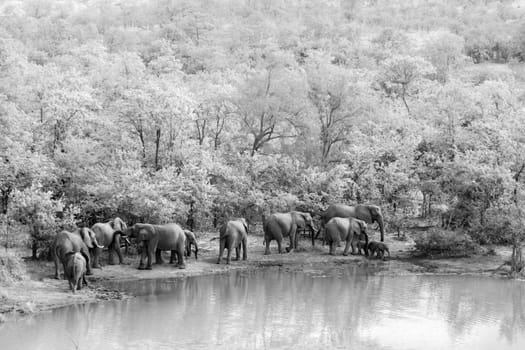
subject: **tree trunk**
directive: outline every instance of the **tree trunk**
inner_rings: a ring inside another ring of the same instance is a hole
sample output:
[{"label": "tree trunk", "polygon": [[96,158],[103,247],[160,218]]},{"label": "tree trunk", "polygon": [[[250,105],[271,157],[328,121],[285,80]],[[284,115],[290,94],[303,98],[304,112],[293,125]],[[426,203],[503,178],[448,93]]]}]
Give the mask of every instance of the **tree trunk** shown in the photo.
[{"label": "tree trunk", "polygon": [[32,242],[32,260],[37,260],[37,257],[38,243],[36,239],[33,239]]},{"label": "tree trunk", "polygon": [[159,152],[160,144],[161,130],[159,127],[156,131],[155,150],[155,170],[159,170],[160,169],[159,164]]}]

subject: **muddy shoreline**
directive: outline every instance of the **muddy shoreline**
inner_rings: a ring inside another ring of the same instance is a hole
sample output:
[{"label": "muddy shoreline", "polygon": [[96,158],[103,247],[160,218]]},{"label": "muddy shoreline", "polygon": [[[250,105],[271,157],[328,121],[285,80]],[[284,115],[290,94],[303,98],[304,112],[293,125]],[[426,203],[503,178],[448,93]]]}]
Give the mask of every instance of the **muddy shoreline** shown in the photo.
[{"label": "muddy shoreline", "polygon": [[[248,248],[248,261],[232,261],[230,265],[222,264],[217,266],[218,241],[210,241],[211,235],[203,235],[198,239],[200,248],[198,261],[193,257],[187,260],[186,269],[181,270],[169,264],[154,265],[153,270],[138,270],[138,256],[126,256],[124,265],[106,265],[101,269],[94,269],[94,275],[88,277],[90,286],[74,294],[70,291],[66,281],[53,279],[54,267],[53,262],[43,262],[25,261],[28,277],[22,281],[6,284],[0,282],[0,320],[8,321],[23,316],[42,312],[65,306],[126,298],[130,296],[111,288],[111,282],[129,282],[152,279],[173,279],[227,273],[231,271],[251,271],[268,267],[276,267],[289,271],[307,271],[343,268],[352,265],[363,267],[373,275],[399,276],[408,275],[471,275],[507,278],[508,267],[503,264],[510,256],[510,249],[503,247],[491,247],[491,253],[462,258],[433,259],[412,257],[412,242],[387,239],[391,249],[392,257],[388,260],[370,259],[363,256],[328,256],[328,248],[317,244],[313,248],[306,238],[301,241],[299,251],[288,254],[278,254],[272,245],[272,255],[263,255],[262,236],[251,236]],[[338,254],[342,254],[342,248],[338,248]],[[104,251],[104,258],[108,255]]]}]

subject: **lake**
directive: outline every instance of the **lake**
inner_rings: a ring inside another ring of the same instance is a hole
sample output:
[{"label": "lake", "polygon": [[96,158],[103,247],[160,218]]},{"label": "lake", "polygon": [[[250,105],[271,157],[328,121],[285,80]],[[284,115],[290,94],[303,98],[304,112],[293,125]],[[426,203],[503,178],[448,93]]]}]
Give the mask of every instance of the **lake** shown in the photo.
[{"label": "lake", "polygon": [[16,349],[218,349],[317,349],[323,347],[337,349],[525,349],[525,282],[466,276],[374,276],[357,267],[347,267],[328,273],[321,271],[287,272],[272,268],[251,272],[232,272],[228,274],[196,277],[180,280],[159,280],[122,283],[115,283],[111,286],[138,295],[130,299],[67,307],[0,325],[0,346],[1,350]]}]

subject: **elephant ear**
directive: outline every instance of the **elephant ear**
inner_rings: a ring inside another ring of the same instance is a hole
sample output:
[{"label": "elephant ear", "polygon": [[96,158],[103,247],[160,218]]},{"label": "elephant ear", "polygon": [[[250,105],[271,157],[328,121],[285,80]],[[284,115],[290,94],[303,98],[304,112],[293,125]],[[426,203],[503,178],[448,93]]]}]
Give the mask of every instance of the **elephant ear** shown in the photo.
[{"label": "elephant ear", "polygon": [[373,205],[369,205],[368,208],[369,211],[372,217],[372,218],[376,218],[380,213],[380,208],[377,206]]},{"label": "elephant ear", "polygon": [[[80,237],[87,247],[91,249],[91,248],[95,247],[93,245],[93,241],[94,233],[90,229],[83,227],[78,229]],[[93,235],[90,234],[93,233]]]},{"label": "elephant ear", "polygon": [[367,225],[365,221],[361,220],[358,219],[357,222],[360,228],[361,232],[365,232],[366,234]]},{"label": "elephant ear", "polygon": [[117,217],[113,219],[110,224],[113,229],[113,230],[122,232],[123,233],[127,230],[127,226],[123,221],[123,220],[118,217]]},{"label": "elephant ear", "polygon": [[244,218],[240,219],[240,220],[244,227],[247,235],[248,233],[248,224],[246,219]]},{"label": "elephant ear", "polygon": [[147,226],[143,226],[138,228],[138,232],[137,237],[139,241],[144,241],[149,240],[151,235],[153,234],[153,230],[151,227]]}]

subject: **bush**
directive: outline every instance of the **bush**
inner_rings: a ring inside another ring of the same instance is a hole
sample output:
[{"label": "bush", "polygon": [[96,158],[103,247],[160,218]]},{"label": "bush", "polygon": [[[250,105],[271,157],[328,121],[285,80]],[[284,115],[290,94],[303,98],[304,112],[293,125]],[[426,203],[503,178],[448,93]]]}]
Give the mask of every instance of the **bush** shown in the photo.
[{"label": "bush", "polygon": [[23,280],[27,278],[27,274],[24,265],[20,260],[20,259],[12,255],[5,255],[0,257],[0,282],[9,284],[14,282]]},{"label": "bush", "polygon": [[451,231],[445,231],[434,229],[423,234],[415,239],[415,248],[417,252],[424,256],[456,257],[469,256],[474,254],[479,251],[479,245],[473,241],[471,237],[465,234]]}]

